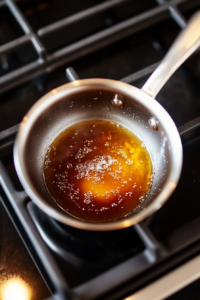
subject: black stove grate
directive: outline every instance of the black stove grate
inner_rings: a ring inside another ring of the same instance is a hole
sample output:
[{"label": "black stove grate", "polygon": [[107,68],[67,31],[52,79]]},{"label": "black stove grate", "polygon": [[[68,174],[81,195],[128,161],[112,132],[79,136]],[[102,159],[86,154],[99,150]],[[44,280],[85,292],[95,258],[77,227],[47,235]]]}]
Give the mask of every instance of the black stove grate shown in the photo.
[{"label": "black stove grate", "polygon": [[[77,8],[83,11],[71,10],[72,15],[57,21],[54,16],[57,12],[50,14],[49,19],[53,21],[50,25],[40,11],[47,6],[45,11],[48,16],[48,3],[36,1],[31,8],[24,1],[4,0],[0,0],[0,15],[2,9],[7,8],[13,19],[13,25],[15,33],[11,32],[8,40],[3,38],[0,47],[1,73],[2,73],[1,80],[0,92],[5,91],[26,81],[34,78],[39,75],[50,72],[54,69],[64,64],[71,62],[76,59],[109,45],[145,28],[157,23],[161,20],[171,18],[182,28],[186,25],[186,21],[181,11],[189,10],[198,5],[197,1],[190,1],[189,8],[181,5],[185,1],[180,0],[164,1],[158,1],[157,5],[155,1],[139,1],[140,4],[133,3],[129,0],[89,1],[84,1],[86,4]],[[18,56],[19,48],[25,53],[30,55],[23,64]],[[144,73],[149,74],[155,68],[155,64],[144,70]],[[136,78],[131,76],[126,78],[126,82]],[[13,63],[12,56],[17,57]],[[34,15],[38,20],[35,22]],[[63,7],[65,3],[61,3]],[[129,9],[125,9],[128,5]],[[6,26],[3,21],[3,26]],[[66,37],[71,37],[70,40]],[[71,4],[72,8],[75,6]],[[95,5],[91,7],[87,6]]]},{"label": "black stove grate", "polygon": [[[11,214],[13,208],[24,228],[26,233],[43,265],[37,264],[44,279],[51,288],[53,293],[59,295],[60,299],[86,299],[95,299],[103,296],[103,299],[107,299],[105,295],[111,291],[115,290],[142,274],[151,269],[151,277],[158,273],[162,273],[170,268],[172,261],[174,266],[197,253],[200,249],[200,234],[198,229],[200,222],[199,216],[193,219],[185,225],[179,227],[177,232],[169,235],[167,239],[163,241],[153,233],[154,231],[151,225],[156,217],[156,213],[144,222],[133,226],[134,229],[143,245],[136,253],[131,253],[128,258],[114,266],[108,268],[105,272],[100,271],[95,277],[72,288],[71,289],[57,264],[57,262],[45,243],[51,248],[51,242],[55,252],[61,256],[73,262],[73,251],[66,251],[61,239],[57,236],[59,233],[53,234],[53,238],[58,237],[58,241],[49,237],[48,233],[42,227],[42,222],[45,222],[45,226],[49,226],[50,222],[55,222],[49,217],[42,213],[28,197],[24,191],[17,191],[13,185],[8,175],[2,162],[0,164],[0,180],[3,190],[1,200],[8,213]],[[185,148],[199,137],[200,117],[182,126],[179,130]],[[1,150],[9,147],[13,145],[15,134],[18,129],[18,124],[12,128],[4,131],[0,133]],[[117,292],[118,296],[122,293],[125,294],[141,285],[141,278],[138,282],[132,283],[125,288]],[[84,257],[79,260],[75,259],[75,264],[87,264],[88,260]],[[115,293],[107,298],[110,299],[115,299]],[[133,231],[128,237],[135,239]],[[155,269],[162,262],[162,268]],[[34,260],[36,258],[27,247]],[[142,282],[147,278],[144,276]],[[58,223],[58,227],[63,226]],[[53,227],[55,231],[55,223]],[[43,214],[41,218],[40,214]]]},{"label": "black stove grate", "polygon": [[[84,75],[81,69],[81,65],[77,59],[85,57],[87,63],[92,53],[112,44],[119,42],[134,33],[143,31],[150,26],[157,26],[161,21],[170,19],[175,21],[179,28],[183,28],[186,24],[189,17],[196,9],[200,8],[199,1],[183,1],[179,0],[150,2],[143,10],[139,7],[129,15],[123,14],[122,7],[122,3],[131,1],[114,0],[106,1],[86,1],[86,6],[82,12],[76,12],[62,20],[51,23],[41,21],[42,27],[35,25],[34,20],[28,13],[29,7],[25,7],[24,1],[2,0],[0,4],[0,10],[7,7],[14,18],[14,25],[18,24],[15,32],[16,38],[11,34],[9,40],[4,40],[0,48],[0,57],[2,69],[0,92],[6,91],[39,75],[47,73],[64,64],[73,62],[80,75]],[[133,226],[130,236],[139,238],[139,245],[136,252],[128,253],[124,260],[111,266],[106,270],[94,271],[95,276],[71,287],[56,260],[51,250],[51,236],[45,238],[39,217],[41,213],[31,201],[23,190],[19,191],[15,188],[5,169],[8,157],[12,150],[13,144],[19,125],[12,127],[0,132],[0,165],[1,201],[24,240],[24,229],[29,243],[25,242],[32,257],[39,269],[44,279],[56,298],[56,294],[61,299],[116,299],[125,296],[141,287],[148,282],[195,255],[200,251],[200,235],[199,231],[200,219],[198,212],[196,216],[177,226],[177,231],[169,232],[156,232],[157,213],[145,221]],[[101,26],[87,36],[88,32],[84,33],[81,37],[76,37],[66,45],[58,45],[58,49],[48,47],[49,37],[73,25],[93,16],[99,17],[105,12],[104,19],[108,21],[106,27],[102,28]],[[185,153],[192,144],[192,149],[198,146],[199,137],[200,117],[182,125],[179,129]],[[125,75],[122,81],[129,83],[145,80],[147,75],[151,74],[158,64],[159,56],[155,56],[154,60],[146,62],[147,67],[140,65],[130,76]],[[10,64],[13,51],[17,52],[22,46],[24,50],[32,46],[28,60],[21,62],[19,56],[16,65]],[[59,256],[71,255],[69,259],[72,260],[73,250],[69,251],[54,241],[55,250]],[[172,41],[167,37],[154,46],[162,49],[167,49]],[[87,257],[81,257],[77,264],[88,264]],[[13,208],[23,227],[19,227],[13,215]],[[46,222],[53,222],[47,217]],[[197,76],[193,74],[198,82],[198,71]],[[119,14],[119,7],[122,14]],[[63,230],[59,228],[59,233]]]}]

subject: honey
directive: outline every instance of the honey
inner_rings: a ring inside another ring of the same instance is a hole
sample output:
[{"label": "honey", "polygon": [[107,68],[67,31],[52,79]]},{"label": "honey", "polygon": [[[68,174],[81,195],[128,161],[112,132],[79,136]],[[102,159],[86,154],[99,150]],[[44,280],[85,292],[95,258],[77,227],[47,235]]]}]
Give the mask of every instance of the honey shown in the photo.
[{"label": "honey", "polygon": [[139,206],[140,206],[145,199],[152,185],[152,165],[150,156],[143,142],[134,134],[126,128],[116,123],[105,120],[89,120],[74,125],[68,128],[58,135],[48,149],[45,157],[43,170],[46,186],[51,196],[59,206],[69,214],[79,219],[92,222],[103,222],[118,219],[129,214]]}]

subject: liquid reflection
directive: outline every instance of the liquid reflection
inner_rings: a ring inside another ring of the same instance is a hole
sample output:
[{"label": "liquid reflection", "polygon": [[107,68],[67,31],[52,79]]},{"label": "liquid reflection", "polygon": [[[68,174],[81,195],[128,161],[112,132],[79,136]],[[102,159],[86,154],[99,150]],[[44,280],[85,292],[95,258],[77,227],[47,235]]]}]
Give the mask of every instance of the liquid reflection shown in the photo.
[{"label": "liquid reflection", "polygon": [[3,284],[0,291],[0,299],[3,300],[31,300],[32,296],[32,291],[28,284],[24,282],[21,278],[16,278],[16,277],[10,279],[4,283]]}]

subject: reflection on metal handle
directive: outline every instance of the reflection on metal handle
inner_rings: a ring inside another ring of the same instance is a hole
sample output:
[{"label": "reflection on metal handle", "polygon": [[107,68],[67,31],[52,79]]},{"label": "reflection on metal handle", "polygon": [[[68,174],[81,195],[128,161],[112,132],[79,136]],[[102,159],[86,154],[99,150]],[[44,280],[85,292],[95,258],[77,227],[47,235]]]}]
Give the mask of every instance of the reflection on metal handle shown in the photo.
[{"label": "reflection on metal handle", "polygon": [[170,77],[183,62],[200,46],[200,10],[192,17],[187,26],[180,34],[173,44],[172,46],[160,64],[147,81],[142,88],[142,90],[154,98],[158,93],[163,86]]}]

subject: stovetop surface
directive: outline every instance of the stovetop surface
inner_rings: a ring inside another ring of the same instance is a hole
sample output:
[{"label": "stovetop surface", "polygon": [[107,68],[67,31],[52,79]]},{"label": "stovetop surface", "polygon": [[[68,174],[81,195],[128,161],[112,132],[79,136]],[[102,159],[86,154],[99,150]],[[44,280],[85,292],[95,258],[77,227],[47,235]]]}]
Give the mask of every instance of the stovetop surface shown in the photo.
[{"label": "stovetop surface", "polygon": [[[113,232],[103,233],[86,232],[65,226],[48,217],[31,202],[27,202],[27,209],[33,221],[37,225],[55,260],[71,288],[75,287],[105,272],[115,266],[143,252],[145,246],[133,227]],[[175,38],[180,31],[180,27],[171,16],[169,11],[164,10],[156,24],[150,22],[148,27],[143,25],[138,32],[133,32],[126,37],[90,53],[88,50],[84,56],[70,62],[81,78],[110,78],[124,81],[141,88],[149,75],[140,76],[138,72],[160,61],[167,51]],[[187,229],[200,225],[200,161],[199,157],[200,149],[200,131],[196,128],[193,134],[183,140],[184,158],[182,175],[177,188],[165,205],[147,221],[149,228],[159,242],[168,250],[177,250],[187,237],[192,240],[196,233]],[[21,278],[33,290],[32,299],[41,300],[51,295],[8,216],[4,206],[0,203],[0,288],[12,278]],[[200,116],[200,54],[198,51],[184,63],[174,74],[159,93],[157,99],[169,113],[178,127]],[[1,94],[0,105],[0,132],[5,130],[19,123],[30,107],[42,96],[54,88],[68,82],[64,71],[70,64],[66,63],[61,67],[8,90]],[[114,26],[127,19],[159,6],[156,1],[143,1],[135,7],[128,0],[129,10],[123,6],[98,15],[98,21],[96,27],[87,29],[88,24],[95,21],[91,18],[87,20],[85,29],[79,32],[77,30],[82,23],[73,25],[67,29],[70,34],[74,30],[78,34],[71,35],[60,43],[57,38],[54,47],[50,42],[49,35],[44,35],[41,39],[49,55],[61,47],[68,45],[96,32]],[[48,2],[38,1],[16,1],[18,6],[32,27],[35,32],[51,23],[94,5],[103,3],[107,1],[85,1],[74,8],[73,1],[69,1],[67,8],[61,0]],[[4,44],[20,37],[24,34],[6,7],[0,7],[0,14],[5,16],[0,22],[0,30],[6,30],[10,34],[0,36],[0,43]],[[27,64],[35,59],[35,52],[28,43],[24,53],[30,53],[24,62],[22,53],[20,57],[18,52],[8,54],[6,62],[10,68],[5,66],[5,58],[1,56],[2,69],[0,74],[4,75],[18,67]],[[24,230],[5,196],[4,191],[0,188],[0,198],[7,208],[33,258],[41,272],[43,268]],[[17,191],[24,191],[15,172],[12,155],[12,147],[2,148],[0,143],[0,157]],[[199,1],[191,1],[192,5],[188,6],[180,1],[178,7],[186,21],[200,6]],[[183,299],[183,293],[168,298],[172,300]],[[199,291],[198,284],[194,283],[193,290]],[[53,245],[57,246],[56,251]]]},{"label": "stovetop surface", "polygon": [[0,263],[0,295],[2,300],[7,299],[5,295],[3,298],[2,293],[6,285],[11,284],[9,289],[15,288],[15,279],[20,279],[19,283],[25,284],[25,285],[32,294],[32,298],[31,299],[35,300],[46,299],[50,294],[50,293],[36,267],[33,261],[23,243],[20,237],[3,206],[0,204]]}]

